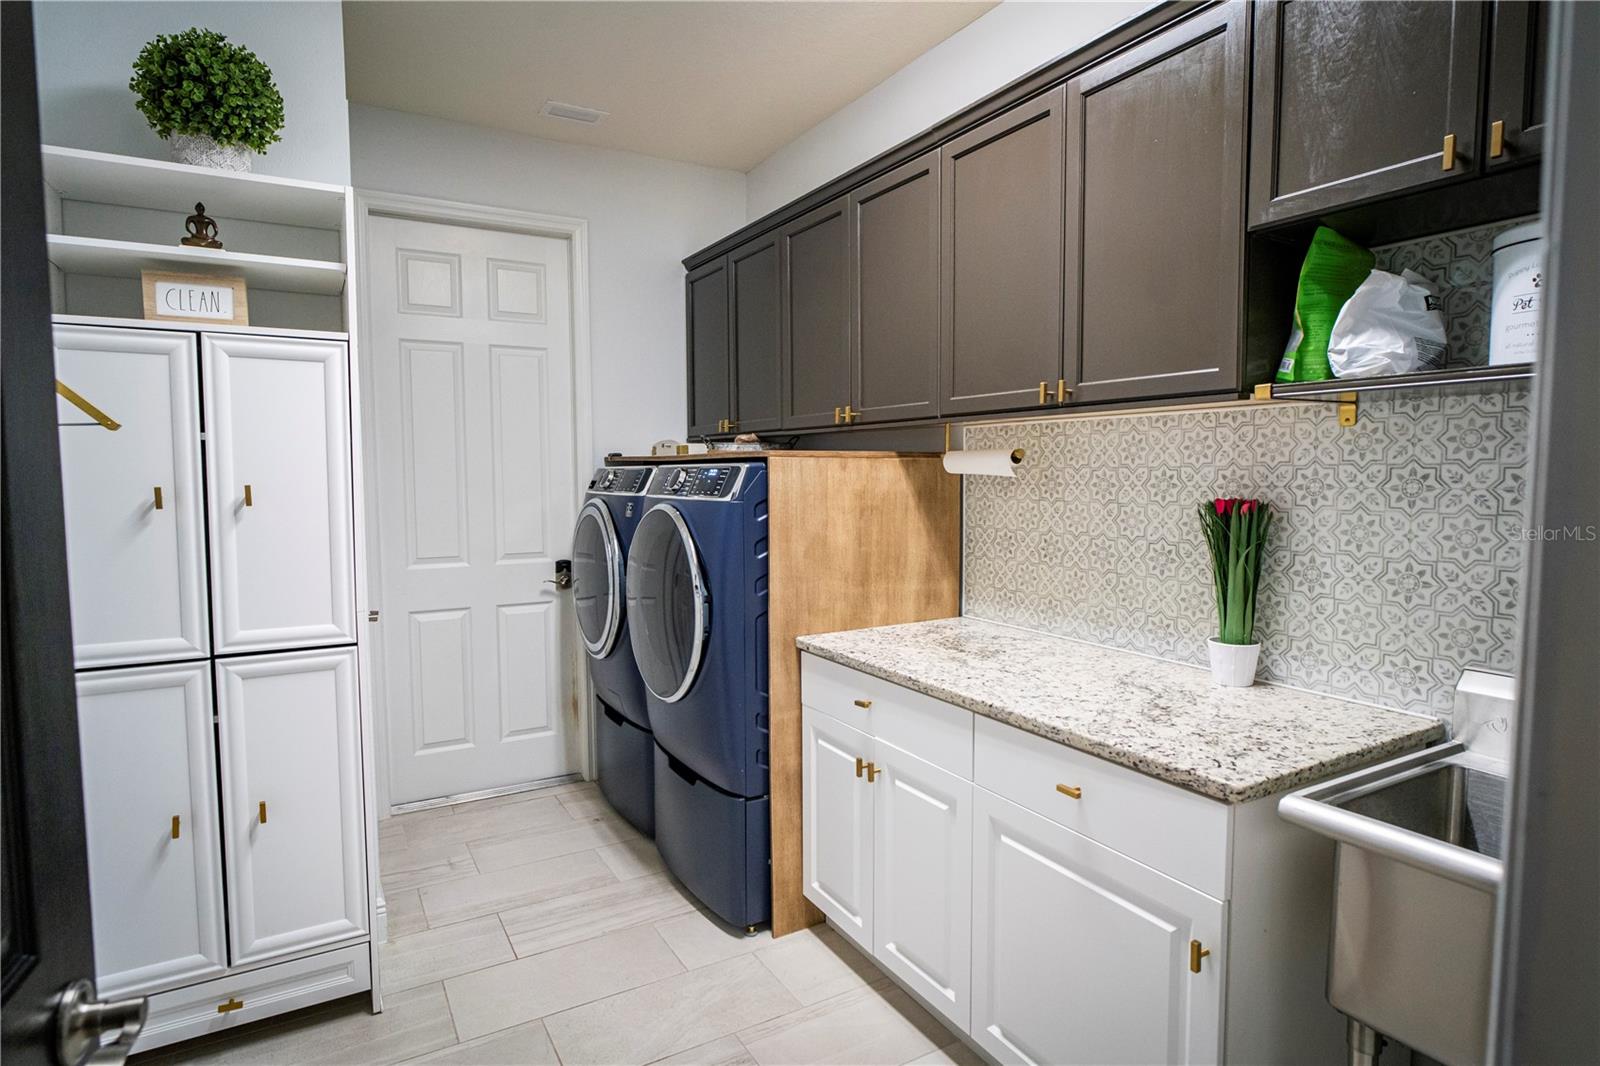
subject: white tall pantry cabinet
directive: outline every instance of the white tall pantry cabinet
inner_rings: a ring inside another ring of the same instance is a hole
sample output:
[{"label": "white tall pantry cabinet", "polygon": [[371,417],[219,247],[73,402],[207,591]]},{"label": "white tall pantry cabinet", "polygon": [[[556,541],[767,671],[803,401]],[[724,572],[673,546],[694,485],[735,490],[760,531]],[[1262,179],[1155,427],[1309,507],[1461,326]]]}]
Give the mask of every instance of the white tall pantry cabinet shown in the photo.
[{"label": "white tall pantry cabinet", "polygon": [[358,691],[349,360],[345,341],[326,336],[57,324],[57,374],[62,383],[119,424],[110,431],[64,399],[60,404],[62,459],[99,994],[150,996],[150,1015],[139,1051],[373,987],[366,784]]}]

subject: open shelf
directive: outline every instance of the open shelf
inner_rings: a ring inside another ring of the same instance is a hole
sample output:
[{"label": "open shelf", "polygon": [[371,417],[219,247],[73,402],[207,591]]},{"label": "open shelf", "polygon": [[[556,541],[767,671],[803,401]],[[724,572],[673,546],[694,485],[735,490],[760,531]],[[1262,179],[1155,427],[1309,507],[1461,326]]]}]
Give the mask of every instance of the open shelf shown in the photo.
[{"label": "open shelf", "polygon": [[1257,386],[1255,395],[1257,399],[1290,399],[1302,397],[1319,397],[1340,394],[1455,385],[1463,385],[1531,378],[1535,373],[1535,364],[1505,364],[1507,365],[1462,367],[1400,375],[1362,378],[1332,379],[1312,382],[1270,383]]},{"label": "open shelf", "polygon": [[248,173],[239,173],[134,157],[47,145],[41,148],[44,182],[63,199],[189,213],[197,201],[205,202],[208,214],[217,217],[323,229],[341,229],[345,214],[345,189],[340,186]]},{"label": "open shelf", "polygon": [[267,290],[337,296],[344,291],[346,270],[343,263],[177,246],[167,246],[89,237],[51,234],[47,237],[49,262],[68,274],[138,278],[142,270],[160,270],[241,275],[249,286]]}]

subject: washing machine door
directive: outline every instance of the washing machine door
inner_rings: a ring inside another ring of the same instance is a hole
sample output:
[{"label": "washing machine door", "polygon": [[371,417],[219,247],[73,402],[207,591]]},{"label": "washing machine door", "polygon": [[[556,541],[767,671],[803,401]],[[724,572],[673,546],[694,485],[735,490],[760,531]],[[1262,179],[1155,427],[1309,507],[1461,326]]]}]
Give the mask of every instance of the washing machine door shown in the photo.
[{"label": "washing machine door", "polygon": [[626,577],[631,644],[640,673],[649,691],[668,704],[680,700],[691,688],[703,657],[709,628],[708,598],[697,551],[692,536],[679,510],[663,502],[648,511],[637,526],[628,554]]},{"label": "washing machine door", "polygon": [[595,658],[604,658],[612,652],[621,628],[624,591],[622,569],[624,561],[615,526],[608,509],[602,501],[589,499],[580,510],[573,537],[573,584],[574,602],[579,629],[587,651]]}]

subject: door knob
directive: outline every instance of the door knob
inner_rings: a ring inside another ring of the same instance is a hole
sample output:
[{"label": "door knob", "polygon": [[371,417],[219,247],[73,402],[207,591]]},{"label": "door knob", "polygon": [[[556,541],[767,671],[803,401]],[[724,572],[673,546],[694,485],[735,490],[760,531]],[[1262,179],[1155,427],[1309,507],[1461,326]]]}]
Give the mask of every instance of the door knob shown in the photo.
[{"label": "door knob", "polygon": [[[80,1066],[90,1063],[118,1066],[125,1062],[146,1021],[148,1008],[146,998],[140,997],[104,1002],[97,1000],[92,982],[81,978],[67,987],[61,994],[56,1011],[56,1058],[64,1066]],[[108,1042],[105,1038],[114,1033],[116,1037]]]}]

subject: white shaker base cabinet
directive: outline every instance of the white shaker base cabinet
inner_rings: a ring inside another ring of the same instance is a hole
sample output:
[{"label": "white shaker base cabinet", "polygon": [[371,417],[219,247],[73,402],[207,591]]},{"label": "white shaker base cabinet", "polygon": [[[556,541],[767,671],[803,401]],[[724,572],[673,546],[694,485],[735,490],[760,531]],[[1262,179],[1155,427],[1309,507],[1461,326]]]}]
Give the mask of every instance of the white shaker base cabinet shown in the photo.
[{"label": "white shaker base cabinet", "polygon": [[807,805],[803,822],[803,872],[806,896],[848,937],[866,952],[873,951],[873,932],[870,919],[873,912],[873,829],[872,794],[864,777],[866,763],[872,759],[872,738],[824,714],[803,715],[803,794]]},{"label": "white shaker base cabinet", "polygon": [[63,396],[57,399],[75,658],[79,668],[206,657],[208,650],[198,394],[198,345],[194,333],[60,326],[54,331],[57,380],[119,424],[114,432],[103,428]]},{"label": "white shaker base cabinet", "polygon": [[210,507],[212,614],[216,654],[347,643],[355,641],[349,396],[345,344],[333,341],[208,334],[203,340]]},{"label": "white shaker base cabinet", "polygon": [[266,960],[346,940],[365,931],[367,906],[363,837],[361,767],[356,706],[356,662],[353,648],[218,660],[217,699],[222,751],[223,800],[232,961],[236,965]]},{"label": "white shaker base cabinet", "polygon": [[135,995],[220,974],[226,967],[222,885],[209,664],[192,664],[110,670],[78,675],[77,691],[95,954],[101,996]]}]

